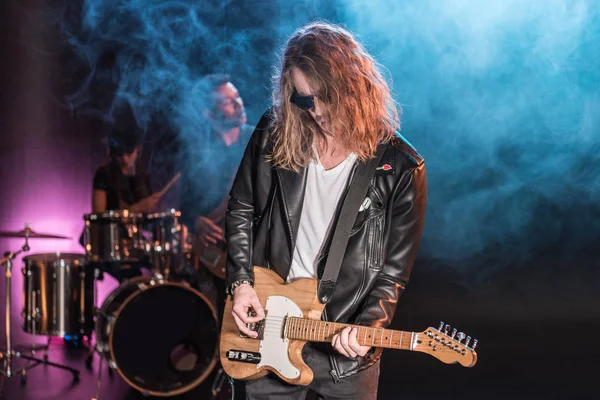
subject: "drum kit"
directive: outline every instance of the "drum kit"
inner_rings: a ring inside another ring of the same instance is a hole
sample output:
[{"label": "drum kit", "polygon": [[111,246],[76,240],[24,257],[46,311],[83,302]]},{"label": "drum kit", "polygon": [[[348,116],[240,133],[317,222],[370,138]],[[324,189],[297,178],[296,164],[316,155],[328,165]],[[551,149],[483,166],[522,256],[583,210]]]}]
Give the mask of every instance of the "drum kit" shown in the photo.
[{"label": "drum kit", "polygon": [[[90,369],[95,353],[101,358],[95,399],[99,399],[103,361],[108,363],[109,371],[116,370],[129,385],[146,395],[164,397],[182,394],[198,386],[214,370],[218,357],[218,319],[214,305],[184,278],[182,272],[191,265],[191,243],[180,220],[181,213],[176,210],[161,213],[145,214],[130,213],[126,210],[117,210],[84,215],[85,225],[83,235],[84,254],[33,254],[23,258],[23,330],[28,334],[52,337],[87,337],[91,349],[86,364]],[[34,357],[36,349],[30,350],[31,356],[12,348],[10,319],[12,260],[18,255],[29,250],[28,239],[41,238],[68,239],[64,236],[34,233],[28,226],[21,232],[0,232],[0,237],[16,237],[25,239],[25,243],[19,251],[7,253],[0,263],[6,270],[6,349],[0,355],[4,362],[2,374],[9,378],[17,373],[24,382],[29,369],[41,363],[71,371],[76,381],[80,373],[75,369],[48,361],[47,353],[42,360]],[[150,275],[143,275],[125,280],[96,308],[97,292],[96,287],[102,265],[137,266],[143,265],[150,270]],[[12,369],[12,359],[16,357],[28,360],[28,365],[16,371]],[[91,334],[95,333],[95,345],[91,345]]]}]

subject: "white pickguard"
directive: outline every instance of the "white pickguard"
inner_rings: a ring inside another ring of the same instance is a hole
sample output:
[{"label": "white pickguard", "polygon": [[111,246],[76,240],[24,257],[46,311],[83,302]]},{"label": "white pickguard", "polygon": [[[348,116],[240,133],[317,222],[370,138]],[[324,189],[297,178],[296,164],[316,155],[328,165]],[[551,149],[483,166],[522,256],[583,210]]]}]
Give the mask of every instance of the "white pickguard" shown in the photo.
[{"label": "white pickguard", "polygon": [[269,366],[277,370],[284,378],[293,379],[299,377],[300,371],[290,362],[288,354],[288,339],[283,337],[284,320],[286,316],[304,317],[299,307],[288,298],[281,296],[269,296],[266,301],[266,316],[263,334],[263,340],[260,341],[261,362],[256,367]]}]

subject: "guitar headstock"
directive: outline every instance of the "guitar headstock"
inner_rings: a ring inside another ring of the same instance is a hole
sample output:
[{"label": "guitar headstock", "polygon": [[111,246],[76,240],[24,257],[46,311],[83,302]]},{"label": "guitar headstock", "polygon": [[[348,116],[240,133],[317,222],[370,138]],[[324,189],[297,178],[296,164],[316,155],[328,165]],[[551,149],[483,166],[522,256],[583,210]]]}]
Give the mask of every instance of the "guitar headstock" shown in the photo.
[{"label": "guitar headstock", "polygon": [[451,326],[440,322],[438,329],[431,327],[420,333],[415,346],[413,350],[424,352],[429,354],[441,361],[448,364],[453,363],[458,363],[465,367],[472,367],[477,361],[477,353],[475,352],[478,342],[476,338],[471,345],[471,337],[466,335],[462,332],[457,333],[457,329],[453,329],[450,333]]}]

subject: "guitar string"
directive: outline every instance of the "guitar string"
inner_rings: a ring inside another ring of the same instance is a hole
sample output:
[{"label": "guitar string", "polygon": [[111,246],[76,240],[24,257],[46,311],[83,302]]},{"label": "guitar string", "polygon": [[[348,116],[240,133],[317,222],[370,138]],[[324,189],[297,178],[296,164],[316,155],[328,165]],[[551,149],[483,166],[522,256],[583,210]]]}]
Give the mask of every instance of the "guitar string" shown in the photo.
[{"label": "guitar string", "polygon": [[[298,326],[306,322],[311,323],[317,322],[329,324],[327,323],[342,325],[347,325],[349,324],[337,323],[329,321],[313,320],[300,317],[276,316],[272,316],[264,318],[265,326],[263,329],[263,334],[267,333],[269,336],[273,335],[280,336],[287,327],[281,326],[273,326],[273,323],[277,324],[287,318],[295,318],[290,321],[300,321],[291,329],[299,328],[299,332],[304,332],[304,336],[315,336],[315,338],[323,338],[325,342],[333,339],[329,327],[327,335],[324,334],[324,327],[316,327],[316,333],[314,327]],[[384,328],[366,327],[364,326],[354,325],[360,328],[374,329],[376,331],[386,330]],[[402,342],[406,341],[410,344],[410,337],[407,336],[406,340],[402,337],[400,338]],[[333,335],[334,335],[340,332],[346,327],[336,327],[336,329],[340,329],[340,331],[336,333],[334,331]],[[399,341],[392,338],[392,343],[396,343]],[[321,328],[323,329],[323,333],[320,332]],[[373,336],[375,337],[375,332],[373,332]],[[327,337],[331,335],[331,339]],[[271,325],[266,323],[271,322]],[[362,341],[367,340],[363,338]]]},{"label": "guitar string", "polygon": [[[322,342],[330,343],[333,339],[333,335],[329,334],[324,336],[321,334],[313,333],[315,334],[302,335],[299,337],[292,337],[295,335],[289,335],[284,338],[295,340],[302,340]],[[263,337],[274,337],[283,338],[282,331],[280,330],[273,331],[267,331],[263,332]],[[394,347],[403,345],[410,346],[410,340],[402,339],[399,343],[398,339],[393,339],[391,343]],[[362,341],[368,344],[369,339],[366,339],[358,337],[358,342]],[[376,346],[379,347],[393,347],[391,346]],[[386,345],[388,343],[387,339],[384,340]],[[375,343],[380,341],[377,339],[375,339]]]},{"label": "guitar string", "polygon": [[[335,322],[330,321],[314,320],[300,317],[276,316],[271,316],[255,323],[260,323],[265,320],[264,325],[267,325],[267,323],[271,322],[270,326],[271,325],[283,322],[285,319],[289,319],[291,321],[299,321],[295,323],[298,325],[305,324],[307,325],[315,322],[320,325],[325,324],[340,325],[344,328],[349,327],[356,327],[359,329],[363,328],[378,331],[391,331],[395,333],[401,332],[405,334],[410,334],[413,332],[398,331],[385,328],[375,327],[370,327],[366,326]],[[319,327],[314,327],[310,330],[319,329],[323,326]]]},{"label": "guitar string", "polygon": [[[265,321],[265,329],[267,328],[266,326],[270,321],[269,328],[271,328],[274,322],[275,324],[282,322],[287,318],[296,318],[289,321],[300,321],[296,323],[297,327],[304,331],[313,332],[316,330],[319,331],[326,328],[330,329],[329,327],[325,326],[312,327],[308,328],[307,326],[298,326],[303,324],[307,325],[311,323],[317,322],[320,324],[334,324],[334,329],[341,329],[342,330],[349,326],[353,327],[357,327],[359,331],[363,328],[374,330],[373,335],[378,331],[391,331],[395,333],[399,333],[400,332],[404,334],[408,337],[412,333],[401,331],[391,330],[386,328],[370,327],[365,326],[342,323],[333,322],[329,321],[315,320],[300,317],[274,316],[270,316],[258,322]],[[273,327],[277,330],[284,329],[284,327]],[[343,325],[341,326],[335,326],[336,325]],[[306,330],[310,328],[310,331]]]},{"label": "guitar string", "polygon": [[[331,323],[333,322],[329,321],[312,320],[299,317],[294,317],[296,322],[296,326],[291,328],[299,328],[299,338],[292,337],[296,331],[292,332],[293,333],[285,338],[295,340],[304,340],[331,343],[335,334],[339,333],[342,329],[335,333],[328,332],[326,336],[319,327],[315,328],[302,327],[301,325],[306,321],[310,322]],[[276,324],[287,317],[272,316],[264,319],[265,323],[263,334],[270,337],[283,337],[283,333],[287,330],[285,326],[273,326],[273,322]],[[379,346],[382,347],[393,347],[398,346],[399,349],[402,345],[410,346],[413,338],[409,331],[404,337],[396,338],[391,337],[391,344],[394,346]],[[384,328],[380,328],[368,327],[356,325],[359,328],[373,329],[376,331],[387,330]],[[375,332],[373,332],[373,341],[382,341],[381,336],[378,340],[375,336]],[[362,338],[362,341],[368,344],[367,339]],[[360,342],[360,331],[357,338]],[[467,347],[462,344],[458,342],[461,347]],[[332,323],[336,324],[345,325],[342,323]],[[266,322],[272,322],[267,326]],[[394,333],[405,331],[393,331]],[[389,336],[386,336],[385,340],[387,341]],[[448,338],[454,342],[456,342],[454,339]]]},{"label": "guitar string", "polygon": [[[348,323],[339,322],[322,320],[317,320],[311,319],[304,317],[290,316],[286,316],[270,315],[261,320],[255,323],[261,323],[262,321],[275,323],[280,322],[287,319],[291,321],[299,321],[298,324],[310,323],[329,324],[333,324],[353,327],[362,328],[372,329],[378,331],[383,330],[392,331],[395,333],[401,332],[406,335],[415,334],[422,334],[422,332],[412,332],[408,331],[394,330],[387,328],[377,327],[373,327]],[[443,332],[439,332],[437,333],[444,334]]]},{"label": "guitar string", "polygon": [[[312,341],[329,342],[333,341],[333,336],[341,331],[341,330],[335,333],[328,332],[326,336],[323,331],[322,333],[318,327],[316,332],[314,328],[307,330],[309,328],[303,328],[299,326],[295,326],[299,328],[299,338],[293,338],[295,331],[286,338],[300,340],[306,338],[310,341],[312,338]],[[262,334],[271,337],[283,337],[282,333],[286,332],[284,327],[273,327],[271,323],[271,326],[264,329]],[[394,339],[391,335],[384,338],[387,344],[388,337],[391,337],[391,345],[402,347],[403,344],[409,346],[412,340],[411,336],[402,337]],[[380,337],[378,340],[373,333],[373,337],[371,340],[375,342],[384,340]],[[370,339],[362,338],[362,341],[366,343]],[[360,332],[357,338],[361,342]],[[379,330],[382,328],[373,328]],[[368,338],[372,338],[370,334]],[[383,347],[390,347],[388,346],[380,346]],[[372,329],[372,328],[366,327]]]},{"label": "guitar string", "polygon": [[[314,320],[303,317],[289,316],[268,316],[263,320],[256,322],[259,323],[265,321],[265,326],[267,322],[276,323],[283,322],[283,320],[288,319],[291,321],[299,321],[295,323],[299,326],[303,324],[307,325],[311,323],[327,324],[340,325],[342,326],[338,328],[346,329],[344,328],[349,327],[355,327],[360,330],[364,328],[376,331],[390,331],[396,334],[400,333],[408,337],[412,334],[422,335],[422,332],[411,332],[398,330],[394,330],[386,328],[364,326],[362,325],[357,325],[349,323],[345,323],[329,321],[318,320]],[[318,329],[319,331],[322,327],[322,324],[321,327],[317,327],[311,328],[311,330]],[[304,326],[300,328],[307,328]],[[442,331],[438,333],[443,334]],[[449,338],[451,340],[455,340],[450,338]]]},{"label": "guitar string", "polygon": [[[337,334],[348,326],[356,326],[359,330],[360,335],[360,328],[364,328],[374,330],[373,335],[373,340],[378,341],[375,337],[375,332],[388,330],[390,329],[384,328],[368,327],[364,326],[318,320],[312,320],[304,317],[276,316],[271,315],[260,321],[265,321],[263,332],[263,336],[266,332],[269,336],[282,336],[287,327],[283,326],[273,326],[273,323],[277,324],[285,319],[294,318],[289,321],[296,321],[296,326],[291,329],[298,328],[299,335],[306,337],[324,338],[323,342],[328,342],[333,339],[333,335]],[[328,331],[327,335],[324,334],[325,327],[313,327],[301,326],[303,324],[307,325],[314,322],[330,324],[344,325],[341,327],[336,327],[340,331],[332,333]],[[395,333],[404,332],[406,337],[394,338],[392,333],[392,343],[400,345],[405,344],[409,346],[413,338],[410,332],[399,331],[393,330],[389,330]],[[290,339],[293,334],[286,337]],[[369,339],[362,338],[364,342]],[[388,341],[388,336],[384,340]],[[448,338],[455,342],[456,340]],[[458,343],[463,347],[465,345]],[[324,332],[320,332],[322,328]],[[379,340],[381,342],[381,335]],[[359,335],[358,339],[361,340]],[[271,324],[266,323],[271,322]]]},{"label": "guitar string", "polygon": [[[333,336],[328,336],[332,334],[330,333],[324,337],[321,333],[309,333],[300,337],[291,337],[295,335],[289,335],[284,338],[295,340],[305,340],[315,342],[320,342],[331,343]],[[401,338],[399,341],[397,337],[392,339],[391,345],[377,346],[375,347],[394,348],[400,348],[403,346],[410,346],[412,341],[410,337]],[[283,338],[282,331],[281,329],[274,329],[276,330],[264,331],[263,333],[263,337],[274,337]],[[367,346],[369,339],[362,338],[357,336],[358,341],[363,341]],[[443,347],[440,350],[452,350],[454,349]],[[382,339],[375,339],[374,338],[374,343],[376,343]],[[387,338],[385,339],[385,344],[389,343]],[[465,347],[463,343],[460,347]]]}]

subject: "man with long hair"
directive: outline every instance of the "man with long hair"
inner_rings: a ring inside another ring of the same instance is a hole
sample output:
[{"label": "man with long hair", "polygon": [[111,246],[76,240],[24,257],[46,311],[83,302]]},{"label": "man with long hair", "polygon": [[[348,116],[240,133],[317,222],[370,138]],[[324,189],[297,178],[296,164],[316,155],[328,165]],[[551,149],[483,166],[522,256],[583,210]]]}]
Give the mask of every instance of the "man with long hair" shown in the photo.
[{"label": "man with long hair", "polygon": [[232,82],[232,77],[226,74],[210,74],[202,77],[194,86],[191,97],[184,106],[187,113],[195,117],[185,125],[187,129],[181,132],[181,162],[182,180],[179,205],[182,213],[182,222],[186,225],[193,237],[194,258],[198,263],[198,275],[194,280],[202,291],[214,295],[221,316],[225,300],[225,284],[222,278],[209,273],[200,256],[208,248],[214,247],[220,250],[224,241],[223,223],[229,193],[236,170],[254,128],[246,124],[247,120],[244,103],[237,88]]},{"label": "man with long hair", "polygon": [[[258,336],[245,325],[265,318],[253,286],[252,265],[270,267],[288,282],[304,277],[321,278],[343,199],[352,181],[355,168],[383,151],[380,162],[351,230],[334,293],[326,305],[324,315],[327,320],[385,328],[390,324],[400,295],[406,286],[419,244],[423,223],[426,199],[426,179],[424,161],[414,148],[398,133],[400,126],[398,112],[387,84],[374,60],[347,30],[333,24],[318,22],[300,28],[288,39],[274,82],[274,105],[261,119],[250,141],[232,188],[226,219],[226,235],[228,243],[227,286],[233,301],[232,314],[240,331],[252,337]],[[315,374],[309,387],[288,385],[272,374],[246,383],[248,399],[303,399],[310,388],[326,399],[376,399],[381,351],[357,344],[357,329],[347,328],[335,336],[331,344],[306,344],[302,356]],[[248,316],[251,308],[256,316]]]}]

